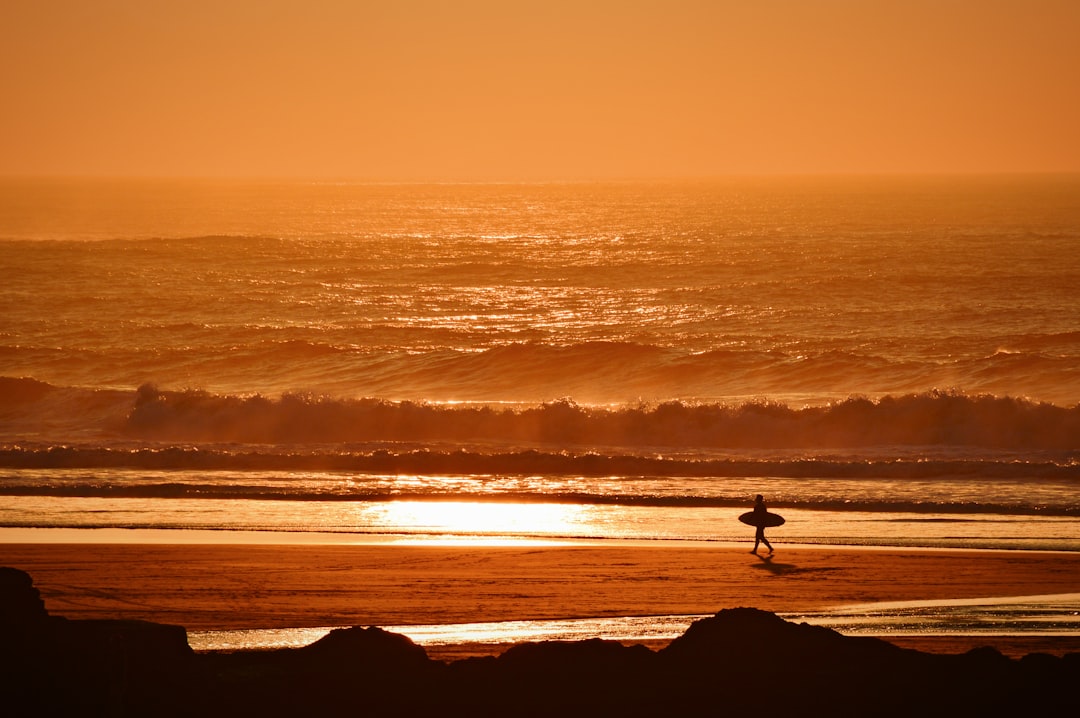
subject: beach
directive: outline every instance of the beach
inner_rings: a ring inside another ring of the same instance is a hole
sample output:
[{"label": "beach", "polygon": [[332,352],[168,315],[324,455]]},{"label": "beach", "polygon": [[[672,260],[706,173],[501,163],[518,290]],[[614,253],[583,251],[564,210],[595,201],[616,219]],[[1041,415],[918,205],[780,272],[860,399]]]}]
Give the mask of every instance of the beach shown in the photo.
[{"label": "beach", "polygon": [[1037,715],[1073,705],[1080,674],[1080,139],[1080,94],[1068,68],[1080,66],[1080,3],[756,3],[255,3],[94,6],[64,0],[5,11],[4,146],[0,163],[0,714],[101,716],[630,716],[746,714],[861,716]]},{"label": "beach", "polygon": [[[136,619],[183,626],[190,631],[339,626],[381,626],[671,614],[710,614],[725,608],[752,607],[779,613],[806,612],[863,603],[1060,594],[1080,592],[1080,554],[1051,552],[902,550],[835,547],[780,547],[772,557],[750,555],[746,546],[680,545],[594,544],[491,546],[197,544],[6,544],[0,547],[0,563],[30,572],[50,614],[75,619]],[[1080,650],[1076,636],[1029,638],[1017,643],[1004,636],[895,638],[896,643],[952,653],[979,645],[997,645],[1008,654],[1032,649],[1058,653]],[[444,655],[462,656],[460,647],[442,649]],[[474,646],[463,652],[490,653],[492,649]]]}]

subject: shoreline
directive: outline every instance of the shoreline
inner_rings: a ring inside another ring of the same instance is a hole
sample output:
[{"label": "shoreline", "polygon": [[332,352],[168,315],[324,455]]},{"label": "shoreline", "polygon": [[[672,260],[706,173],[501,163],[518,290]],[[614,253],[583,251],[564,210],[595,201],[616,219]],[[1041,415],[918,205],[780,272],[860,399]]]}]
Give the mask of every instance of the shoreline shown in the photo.
[{"label": "shoreline", "polygon": [[[650,538],[547,536],[490,534],[462,534],[441,532],[363,533],[300,530],[296,531],[268,530],[161,528],[126,528],[0,527],[0,547],[11,545],[116,545],[299,546],[475,548],[513,548],[606,547],[675,549],[684,548],[745,549],[753,544],[752,539],[729,540],[658,537]],[[906,545],[899,543],[864,544],[860,543],[814,543],[773,539],[771,543],[782,550],[874,552],[993,553],[1046,554],[1080,556],[1080,550],[1014,546]]]},{"label": "shoreline", "polygon": [[[963,652],[979,646],[993,645],[1006,655],[1017,657],[1034,652],[1057,654],[1080,651],[1080,593],[1054,595],[892,603],[863,604],[822,611],[776,615],[787,621],[825,627],[850,637],[873,637],[929,652]],[[691,615],[614,616],[605,618],[578,618],[537,621],[515,621],[430,625],[379,626],[384,630],[406,636],[431,654],[445,660],[450,656],[498,655],[516,644],[526,643],[582,641],[597,638],[627,645],[644,645],[658,651],[686,632],[691,624],[712,615]],[[188,632],[189,643],[196,652],[212,653],[302,648],[347,625],[315,628]]]}]

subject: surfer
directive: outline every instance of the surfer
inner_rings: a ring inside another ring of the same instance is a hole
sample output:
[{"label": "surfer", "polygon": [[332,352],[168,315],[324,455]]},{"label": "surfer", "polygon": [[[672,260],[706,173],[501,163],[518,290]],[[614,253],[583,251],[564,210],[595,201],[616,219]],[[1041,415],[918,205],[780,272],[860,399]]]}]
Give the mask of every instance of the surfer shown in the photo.
[{"label": "surfer", "polygon": [[773,553],[773,548],[766,538],[764,533],[766,522],[767,509],[762,495],[756,495],[753,511],[756,521],[755,545],[751,553],[757,554],[759,545],[762,543],[768,548],[770,554]]}]

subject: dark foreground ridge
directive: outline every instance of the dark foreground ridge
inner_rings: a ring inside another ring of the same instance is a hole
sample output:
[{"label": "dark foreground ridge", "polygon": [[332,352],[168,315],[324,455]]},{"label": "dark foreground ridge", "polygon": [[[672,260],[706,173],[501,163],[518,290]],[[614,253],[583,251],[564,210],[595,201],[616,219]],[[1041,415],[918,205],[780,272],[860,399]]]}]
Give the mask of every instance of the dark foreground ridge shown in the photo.
[{"label": "dark foreground ridge", "polygon": [[1036,653],[1015,661],[988,647],[959,655],[938,655],[903,649],[878,639],[845,637],[829,629],[786,622],[773,614],[750,608],[729,609],[697,622],[662,651],[599,640],[520,644],[495,657],[471,658],[448,663],[434,660],[408,638],[373,627],[342,629],[305,648],[196,655],[188,645],[184,628],[136,621],[77,621],[49,615],[28,573],[0,567],[0,715],[159,716],[413,716],[555,716],[762,715],[783,711],[802,716],[1026,715],[1075,709],[1075,688],[1080,678],[1080,653],[1059,657]]}]

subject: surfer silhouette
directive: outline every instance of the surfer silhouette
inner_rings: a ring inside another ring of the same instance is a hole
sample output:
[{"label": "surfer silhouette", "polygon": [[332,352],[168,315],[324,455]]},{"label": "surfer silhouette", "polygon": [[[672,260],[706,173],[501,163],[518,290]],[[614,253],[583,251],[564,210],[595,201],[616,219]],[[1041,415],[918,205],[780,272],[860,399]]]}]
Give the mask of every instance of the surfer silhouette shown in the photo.
[{"label": "surfer silhouette", "polygon": [[773,548],[766,538],[764,533],[767,521],[765,516],[768,512],[762,495],[757,495],[755,501],[753,512],[756,527],[755,544],[751,553],[757,554],[759,546],[762,542],[768,549],[770,554],[773,553]]}]

